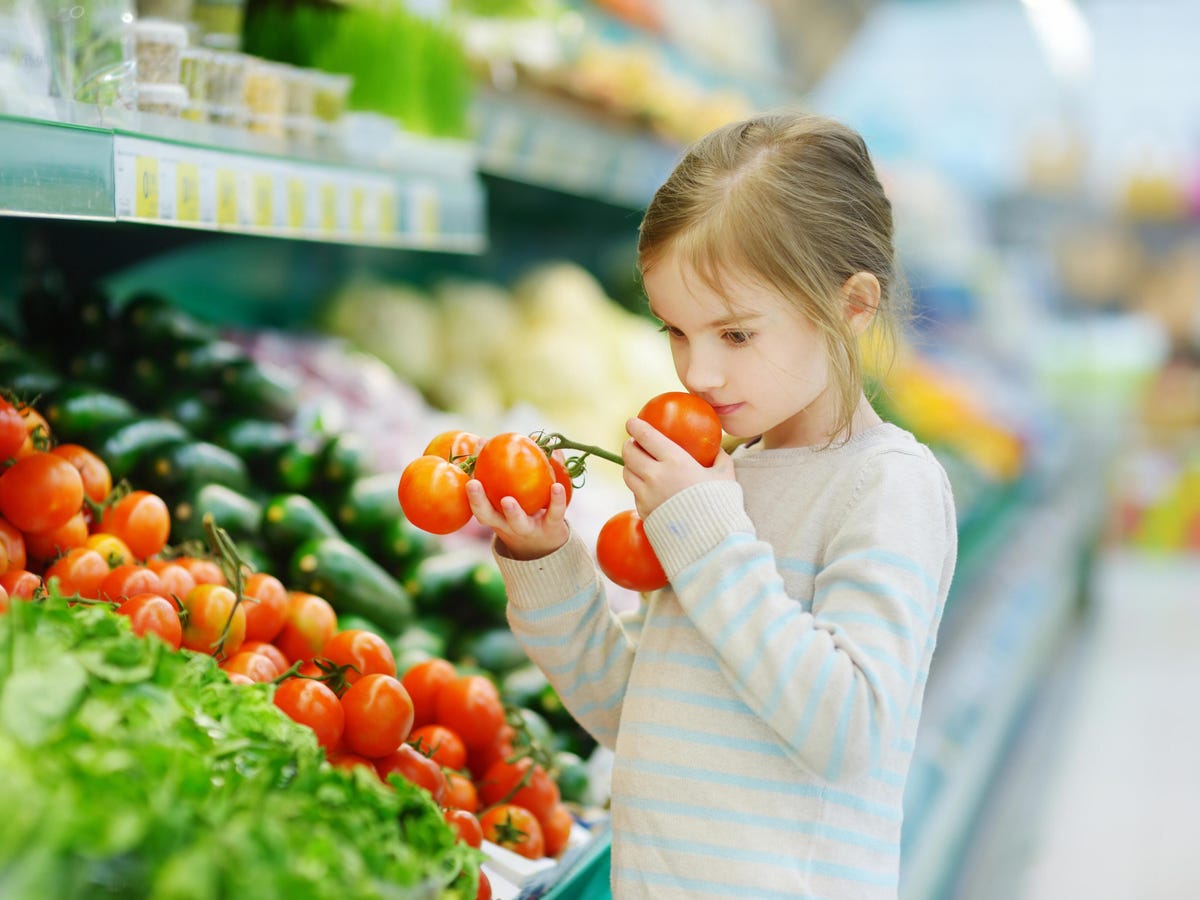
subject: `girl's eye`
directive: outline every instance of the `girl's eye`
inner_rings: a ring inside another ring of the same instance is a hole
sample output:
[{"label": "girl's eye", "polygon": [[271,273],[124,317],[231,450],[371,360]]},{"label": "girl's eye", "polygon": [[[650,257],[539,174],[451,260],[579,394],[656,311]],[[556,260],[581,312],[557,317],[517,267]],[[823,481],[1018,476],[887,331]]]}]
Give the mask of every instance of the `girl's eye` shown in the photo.
[{"label": "girl's eye", "polygon": [[748,343],[754,335],[752,333],[744,331],[731,331],[725,333],[724,337],[726,341],[734,345],[742,345]]},{"label": "girl's eye", "polygon": [[682,332],[678,329],[672,326],[662,324],[659,329],[660,332],[665,333],[672,338],[677,338],[682,336]]}]

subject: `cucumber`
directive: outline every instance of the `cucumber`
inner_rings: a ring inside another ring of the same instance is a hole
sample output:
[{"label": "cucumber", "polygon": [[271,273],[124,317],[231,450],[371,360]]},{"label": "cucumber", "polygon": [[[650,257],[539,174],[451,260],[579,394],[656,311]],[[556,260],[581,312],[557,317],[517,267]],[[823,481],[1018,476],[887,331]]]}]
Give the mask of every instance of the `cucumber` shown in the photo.
[{"label": "cucumber", "polygon": [[420,561],[438,551],[440,544],[436,537],[418,528],[401,515],[384,523],[371,544],[375,558],[396,577],[403,582]]},{"label": "cucumber", "polygon": [[130,476],[133,485],[158,493],[170,502],[181,498],[189,489],[207,484],[219,484],[244,494],[249,488],[249,473],[241,459],[227,450],[209,442],[197,440],[186,440],[173,442],[152,448],[142,455]]},{"label": "cucumber", "polygon": [[212,327],[201,322],[189,313],[175,306],[163,296],[149,292],[143,292],[136,295],[124,304],[117,314],[118,332],[124,336],[130,348],[144,349],[164,357],[170,357],[182,347],[192,346],[217,339],[217,332]]},{"label": "cucumber", "polygon": [[494,627],[481,632],[468,633],[458,642],[454,652],[456,659],[466,664],[478,666],[494,675],[499,676],[530,662],[529,658],[521,644],[508,627]]},{"label": "cucumber", "polygon": [[280,448],[279,452],[271,459],[265,474],[268,484],[272,489],[283,492],[307,492],[311,490],[315,481],[318,462],[319,446],[314,440],[303,439],[292,441]]},{"label": "cucumber", "polygon": [[242,458],[253,473],[260,476],[269,471],[275,459],[293,440],[289,428],[282,423],[259,418],[238,418],[226,419],[212,430],[211,440]]},{"label": "cucumber", "polygon": [[96,433],[93,449],[107,464],[115,482],[130,475],[141,457],[150,451],[166,444],[185,440],[190,437],[186,429],[178,423],[168,419],[153,417],[115,424]]},{"label": "cucumber", "polygon": [[366,474],[368,449],[365,439],[355,433],[347,432],[328,436],[321,444],[316,475],[316,488],[323,493],[333,494],[344,492],[352,483]]},{"label": "cucumber", "polygon": [[229,367],[245,361],[247,357],[244,348],[230,341],[218,339],[180,347],[168,359],[168,371],[172,384],[197,389],[220,386],[223,371]]},{"label": "cucumber", "polygon": [[262,540],[268,552],[278,559],[287,560],[298,547],[307,541],[323,537],[342,538],[341,532],[320,507],[305,495],[296,493],[283,493],[272,496],[264,506],[261,527]]},{"label": "cucumber", "polygon": [[220,386],[224,398],[232,408],[282,422],[292,419],[298,410],[296,399],[297,379],[281,368],[269,363],[257,361],[248,357],[223,369],[220,374]]},{"label": "cucumber", "polygon": [[499,570],[492,560],[480,557],[477,551],[465,548],[427,557],[419,561],[409,572],[404,581],[406,587],[413,596],[419,610],[428,613],[452,613],[460,623],[479,628],[506,626],[507,594]]},{"label": "cucumber", "polygon": [[261,528],[262,506],[252,498],[221,484],[207,484],[198,487],[176,502],[172,509],[170,541],[174,546],[189,541],[200,541],[208,546],[208,537],[205,531],[203,521],[206,513],[212,513],[216,525],[226,530],[235,542],[246,541],[252,543],[258,540]]},{"label": "cucumber", "polygon": [[382,529],[389,523],[404,516],[398,498],[400,473],[378,473],[357,478],[347,486],[334,512],[334,520],[346,535],[365,544],[376,540]]},{"label": "cucumber", "polygon": [[127,369],[127,374],[124,380],[123,389],[128,397],[143,408],[151,408],[159,403],[160,399],[169,387],[167,368],[163,362],[148,352],[135,352],[131,357]]},{"label": "cucumber", "polygon": [[298,547],[291,560],[288,571],[291,587],[323,596],[337,611],[364,616],[392,634],[398,634],[411,623],[413,616],[412,601],[402,586],[367,555],[345,540],[334,537],[320,537],[305,542]]},{"label": "cucumber", "polygon": [[70,383],[46,395],[41,405],[41,411],[59,442],[90,443],[98,433],[143,417],[130,402],[120,395],[79,383]]},{"label": "cucumber", "polygon": [[11,394],[24,401],[39,405],[36,400],[60,388],[64,380],[62,376],[55,371],[43,365],[32,368],[15,367],[10,365],[0,366],[0,386],[8,390]]},{"label": "cucumber", "polygon": [[157,415],[179,422],[194,435],[207,438],[212,428],[219,406],[219,398],[209,392],[188,391],[166,395],[153,404]]}]

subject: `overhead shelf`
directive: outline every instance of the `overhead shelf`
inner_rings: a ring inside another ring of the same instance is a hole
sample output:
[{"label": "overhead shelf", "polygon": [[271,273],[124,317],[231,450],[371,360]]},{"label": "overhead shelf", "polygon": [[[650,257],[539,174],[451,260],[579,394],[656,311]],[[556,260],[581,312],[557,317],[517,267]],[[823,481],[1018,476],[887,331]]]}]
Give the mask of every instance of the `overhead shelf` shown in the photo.
[{"label": "overhead shelf", "polygon": [[362,165],[337,154],[294,150],[282,142],[223,128],[144,114],[114,127],[92,120],[95,114],[68,115],[53,119],[0,115],[0,215],[144,223],[225,232],[359,245],[470,253],[482,251],[486,243],[484,189],[476,169],[473,145],[409,139],[392,166]]}]

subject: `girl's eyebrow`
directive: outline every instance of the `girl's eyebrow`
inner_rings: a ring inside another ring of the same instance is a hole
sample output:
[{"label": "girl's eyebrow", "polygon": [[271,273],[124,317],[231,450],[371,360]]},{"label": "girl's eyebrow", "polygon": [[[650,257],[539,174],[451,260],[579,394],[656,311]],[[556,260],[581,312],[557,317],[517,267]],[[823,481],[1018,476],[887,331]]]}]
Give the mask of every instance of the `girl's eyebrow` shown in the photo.
[{"label": "girl's eyebrow", "polygon": [[[733,326],[742,327],[757,320],[762,318],[762,314],[753,312],[743,315],[733,314],[713,321],[703,326],[701,330],[718,330]],[[650,313],[657,319],[665,324],[669,324],[663,317],[658,314],[651,304],[648,304]]]}]

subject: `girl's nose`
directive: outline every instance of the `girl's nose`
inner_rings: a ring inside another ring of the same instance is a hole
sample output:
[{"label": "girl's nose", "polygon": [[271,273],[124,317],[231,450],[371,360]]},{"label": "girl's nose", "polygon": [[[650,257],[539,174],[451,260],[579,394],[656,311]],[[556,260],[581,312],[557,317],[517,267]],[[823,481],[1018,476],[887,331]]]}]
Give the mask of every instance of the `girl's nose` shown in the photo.
[{"label": "girl's nose", "polygon": [[724,380],[719,367],[710,355],[692,352],[689,356],[681,379],[687,388],[694,393],[702,394],[722,385]]}]

